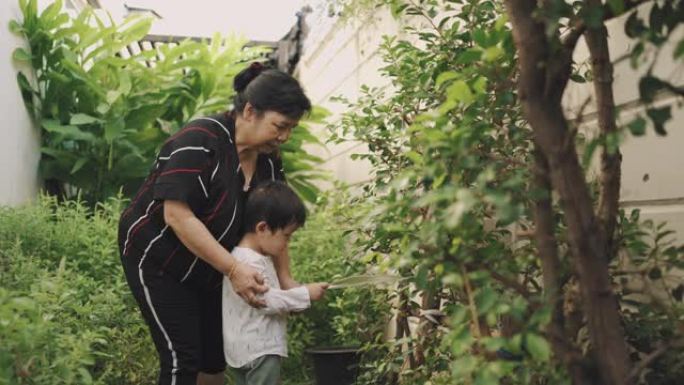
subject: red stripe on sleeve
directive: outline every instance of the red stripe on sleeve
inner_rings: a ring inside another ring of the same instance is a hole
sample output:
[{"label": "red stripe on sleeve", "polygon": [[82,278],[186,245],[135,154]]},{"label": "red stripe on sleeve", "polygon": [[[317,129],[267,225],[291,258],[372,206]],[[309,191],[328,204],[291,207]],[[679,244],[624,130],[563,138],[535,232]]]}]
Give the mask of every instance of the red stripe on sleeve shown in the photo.
[{"label": "red stripe on sleeve", "polygon": [[163,176],[178,173],[197,173],[201,172],[201,169],[174,169],[163,172],[158,176]]},{"label": "red stripe on sleeve", "polygon": [[166,142],[176,139],[191,131],[198,131],[206,133],[206,134],[215,139],[218,139],[218,136],[210,130],[200,126],[192,126],[194,127],[189,127],[182,129],[178,132],[167,139]]}]

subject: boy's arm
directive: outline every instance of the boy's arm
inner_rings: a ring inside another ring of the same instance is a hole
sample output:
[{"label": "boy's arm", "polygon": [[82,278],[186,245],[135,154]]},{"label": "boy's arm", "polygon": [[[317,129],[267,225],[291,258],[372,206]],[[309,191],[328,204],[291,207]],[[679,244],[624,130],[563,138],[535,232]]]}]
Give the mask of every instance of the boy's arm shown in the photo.
[{"label": "boy's arm", "polygon": [[266,306],[258,310],[269,315],[286,314],[285,313],[301,311],[310,307],[311,303],[308,289],[304,286],[300,286],[288,290],[284,290],[272,288],[264,294],[263,298],[266,304]]},{"label": "boy's arm", "polygon": [[[264,301],[265,306],[258,309],[268,315],[274,315],[305,310],[311,305],[311,300],[308,288],[305,286],[299,286],[285,290],[271,287],[264,295],[259,297]],[[265,266],[255,260],[241,260],[262,274],[265,274]]]}]

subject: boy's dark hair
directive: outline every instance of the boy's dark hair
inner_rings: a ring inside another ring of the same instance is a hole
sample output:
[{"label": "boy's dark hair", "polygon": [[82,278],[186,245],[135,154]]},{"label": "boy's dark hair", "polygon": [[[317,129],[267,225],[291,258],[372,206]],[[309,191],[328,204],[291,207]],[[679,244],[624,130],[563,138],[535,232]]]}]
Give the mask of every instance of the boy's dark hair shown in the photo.
[{"label": "boy's dark hair", "polygon": [[301,226],[305,223],[306,217],[306,210],[302,201],[297,195],[286,183],[279,181],[268,181],[258,184],[249,194],[245,205],[244,226],[245,232],[255,232],[257,224],[262,221],[266,222],[272,231],[283,229],[291,224],[295,224]]}]

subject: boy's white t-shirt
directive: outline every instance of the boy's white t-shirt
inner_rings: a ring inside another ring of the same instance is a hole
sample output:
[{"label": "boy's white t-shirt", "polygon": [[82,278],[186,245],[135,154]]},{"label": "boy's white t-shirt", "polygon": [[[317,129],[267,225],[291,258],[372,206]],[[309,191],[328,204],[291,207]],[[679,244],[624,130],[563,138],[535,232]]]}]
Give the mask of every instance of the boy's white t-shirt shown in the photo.
[{"label": "boy's white t-shirt", "polygon": [[287,357],[286,317],[289,312],[304,310],[310,306],[310,298],[307,288],[302,286],[287,290],[281,290],[274,265],[270,257],[265,256],[249,248],[236,247],[231,252],[237,261],[247,264],[262,274],[269,289],[263,296],[266,306],[260,309],[253,308],[234,292],[232,285],[228,278],[224,276],[222,292],[222,313],[224,350],[226,361],[232,368],[239,368],[264,355],[276,355]]}]

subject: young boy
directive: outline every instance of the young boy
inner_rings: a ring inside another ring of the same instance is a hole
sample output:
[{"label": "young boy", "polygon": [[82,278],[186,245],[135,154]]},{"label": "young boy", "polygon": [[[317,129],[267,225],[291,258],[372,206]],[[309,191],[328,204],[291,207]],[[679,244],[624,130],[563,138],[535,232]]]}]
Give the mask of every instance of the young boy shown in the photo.
[{"label": "young boy", "polygon": [[328,285],[324,283],[312,283],[286,290],[281,290],[276,271],[274,261],[286,253],[291,234],[304,224],[306,215],[304,205],[297,195],[284,182],[268,182],[259,185],[249,194],[245,207],[244,224],[245,234],[239,244],[231,252],[238,262],[249,264],[262,274],[269,289],[263,296],[265,307],[257,309],[250,306],[234,292],[229,280],[224,277],[222,302],[224,350],[227,363],[233,370],[237,385],[275,385],[280,383],[280,359],[287,356],[286,317],[288,312],[305,310],[310,306],[310,302],[321,298]]}]

